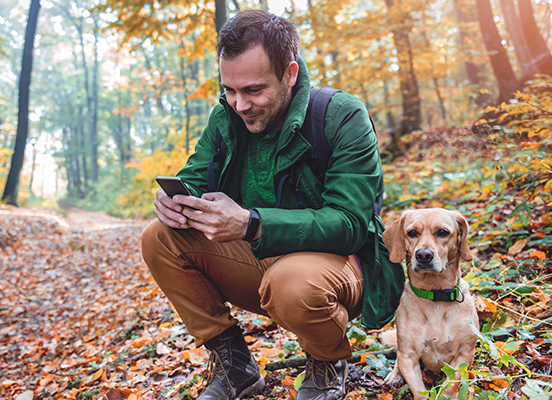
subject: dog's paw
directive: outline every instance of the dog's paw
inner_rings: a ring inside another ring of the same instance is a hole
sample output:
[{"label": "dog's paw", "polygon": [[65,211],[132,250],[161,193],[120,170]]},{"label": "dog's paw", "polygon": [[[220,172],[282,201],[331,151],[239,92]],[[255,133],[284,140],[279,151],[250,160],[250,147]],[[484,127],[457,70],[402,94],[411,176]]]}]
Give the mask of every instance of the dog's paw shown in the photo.
[{"label": "dog's paw", "polygon": [[385,378],[384,383],[389,386],[393,386],[398,387],[404,385],[405,382],[402,376],[398,367],[398,365],[395,365],[395,367],[391,373]]}]

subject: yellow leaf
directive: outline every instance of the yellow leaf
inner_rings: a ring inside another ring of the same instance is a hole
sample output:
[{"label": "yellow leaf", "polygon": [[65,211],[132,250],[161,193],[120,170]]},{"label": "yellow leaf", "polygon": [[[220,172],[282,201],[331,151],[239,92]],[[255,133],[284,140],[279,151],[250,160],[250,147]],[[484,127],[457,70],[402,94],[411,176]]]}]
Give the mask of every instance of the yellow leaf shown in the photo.
[{"label": "yellow leaf", "polygon": [[515,255],[517,254],[525,247],[526,243],[526,239],[521,239],[523,240],[519,240],[507,250],[510,255]]},{"label": "yellow leaf", "polygon": [[97,380],[101,378],[103,374],[103,369],[100,369],[94,373],[91,380],[92,382]]},{"label": "yellow leaf", "polygon": [[166,322],[164,323],[159,325],[159,329],[160,327],[161,329],[170,327],[171,323],[172,322]]}]

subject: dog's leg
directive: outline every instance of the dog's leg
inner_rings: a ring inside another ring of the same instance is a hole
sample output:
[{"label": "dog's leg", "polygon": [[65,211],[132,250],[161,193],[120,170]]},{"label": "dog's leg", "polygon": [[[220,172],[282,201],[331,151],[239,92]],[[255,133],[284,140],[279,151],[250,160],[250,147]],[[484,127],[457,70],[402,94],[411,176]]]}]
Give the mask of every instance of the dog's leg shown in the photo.
[{"label": "dog's leg", "polygon": [[[468,369],[470,368],[473,361],[474,353],[473,351],[471,354],[465,355],[460,355],[452,362],[451,362],[450,366],[457,370],[458,370],[462,363],[468,363]],[[458,391],[462,381],[461,373],[457,372],[455,375],[455,381],[452,386],[446,389],[444,393],[453,396],[455,399],[458,395]],[[451,382],[447,377],[443,385],[446,386]]]},{"label": "dog's leg", "polygon": [[404,381],[400,371],[398,360],[395,364],[394,368],[390,374],[385,378],[384,382],[386,385],[395,386],[397,387],[402,385]]},{"label": "dog's leg", "polygon": [[418,358],[408,358],[402,357],[398,358],[398,362],[401,373],[404,379],[408,385],[412,393],[415,400],[424,400],[428,398],[428,396],[422,395],[418,392],[423,392],[427,390],[424,384],[420,364]]}]

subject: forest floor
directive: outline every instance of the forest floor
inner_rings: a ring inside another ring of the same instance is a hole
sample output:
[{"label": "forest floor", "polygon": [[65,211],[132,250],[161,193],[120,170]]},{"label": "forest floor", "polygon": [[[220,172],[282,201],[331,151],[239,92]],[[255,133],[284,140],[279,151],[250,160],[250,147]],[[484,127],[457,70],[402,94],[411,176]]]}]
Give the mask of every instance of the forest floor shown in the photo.
[{"label": "forest floor", "polygon": [[[0,399],[105,399],[109,400],[192,399],[202,390],[209,352],[197,346],[152,278],[140,255],[140,235],[149,220],[115,218],[99,212],[87,212],[60,202],[64,214],[42,209],[0,207]],[[405,156],[384,165],[386,181],[386,207],[381,217],[388,225],[406,208],[441,207],[460,210],[470,223],[469,243],[475,260],[462,264],[462,272],[474,295],[480,323],[479,340],[473,365],[459,367],[463,378],[458,399],[509,400],[549,400],[552,393],[552,102],[552,80],[537,81],[517,101],[500,106],[498,122],[484,123],[468,128],[431,129],[408,135]],[[270,319],[234,309],[251,350],[261,366],[267,385],[254,399],[294,399],[304,370],[296,358],[303,356],[293,334],[275,326]],[[347,334],[357,359],[350,366],[347,400],[370,399],[412,399],[407,387],[387,387],[382,380],[393,368],[392,352],[378,342],[378,331],[366,331],[354,320]],[[431,400],[443,398],[440,376],[426,374]],[[453,378],[456,371],[448,367],[443,372]],[[274,364],[285,360],[286,366]],[[382,330],[394,327],[392,322]]]},{"label": "forest floor", "polygon": [[[0,213],[0,398],[21,400],[38,399],[169,399],[194,398],[200,390],[208,356],[204,348],[195,348],[194,341],[152,279],[141,257],[139,236],[149,221],[114,218],[99,212],[84,211],[61,203],[66,215],[43,209],[3,208]],[[501,349],[510,354],[517,354],[519,365],[494,366],[480,369],[488,377],[478,385],[509,399],[521,398],[520,387],[526,382],[514,378],[509,384],[507,374],[518,375],[527,367],[540,374],[550,374],[549,339],[532,337],[514,350]],[[301,354],[292,334],[276,327],[266,318],[235,310],[250,348],[261,365]],[[374,398],[412,398],[406,388],[387,388],[381,379],[392,367],[384,356],[361,357],[361,363],[350,366],[349,399]],[[293,399],[295,394],[294,380],[301,371],[301,367],[266,371],[267,387],[254,398]],[[373,332],[364,332],[353,326],[350,341],[357,349],[380,350]],[[538,296],[545,303],[536,319],[550,318],[550,292],[542,291]],[[493,316],[483,305],[480,316]]]}]

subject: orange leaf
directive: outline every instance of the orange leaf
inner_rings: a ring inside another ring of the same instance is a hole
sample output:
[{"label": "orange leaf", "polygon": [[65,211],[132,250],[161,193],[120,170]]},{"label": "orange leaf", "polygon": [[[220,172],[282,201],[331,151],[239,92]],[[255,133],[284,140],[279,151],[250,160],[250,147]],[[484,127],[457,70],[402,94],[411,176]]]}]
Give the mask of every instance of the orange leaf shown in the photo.
[{"label": "orange leaf", "polygon": [[515,255],[517,254],[525,247],[526,243],[526,239],[521,239],[523,240],[519,240],[507,250],[510,255]]},{"label": "orange leaf", "polygon": [[392,395],[388,393],[381,393],[377,395],[378,397],[378,399],[387,400],[393,400],[393,395]]},{"label": "orange leaf", "polygon": [[100,369],[94,373],[91,381],[95,381],[101,378],[103,374],[103,369]]},{"label": "orange leaf", "polygon": [[244,341],[245,340],[247,344],[251,344],[256,342],[258,340],[254,337],[249,335],[247,335],[244,337]]},{"label": "orange leaf", "polygon": [[509,386],[509,382],[507,380],[503,379],[494,379],[490,385],[490,387],[496,390],[502,390],[508,387]]},{"label": "orange leaf", "polygon": [[534,250],[536,251],[533,251],[528,255],[532,258],[537,258],[540,260],[545,260],[546,258],[546,254],[543,252],[539,250]]},{"label": "orange leaf", "polygon": [[284,388],[289,390],[294,389],[294,379],[292,378],[288,375],[286,375],[282,381],[282,385]]},{"label": "orange leaf", "polygon": [[378,358],[375,355],[371,354],[361,354],[360,357],[360,361],[356,364],[364,364],[366,363],[366,359],[369,357]]}]

